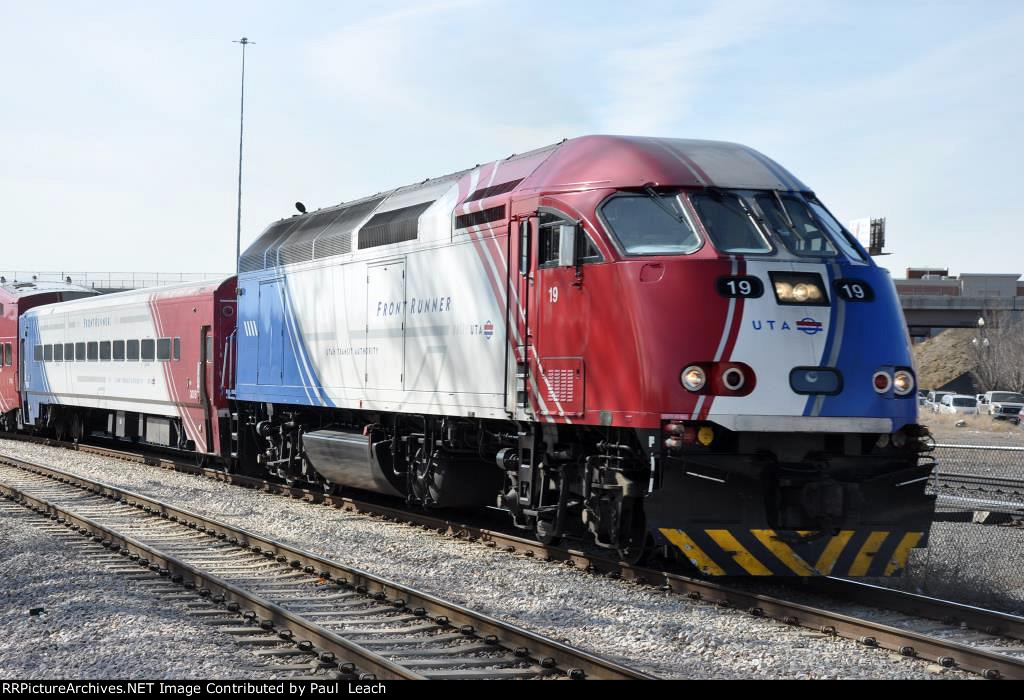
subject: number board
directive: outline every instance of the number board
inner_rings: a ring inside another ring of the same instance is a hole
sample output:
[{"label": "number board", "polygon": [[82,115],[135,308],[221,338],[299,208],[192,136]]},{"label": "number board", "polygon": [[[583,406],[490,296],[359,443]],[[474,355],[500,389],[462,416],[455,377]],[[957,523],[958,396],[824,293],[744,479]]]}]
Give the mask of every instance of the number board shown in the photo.
[{"label": "number board", "polygon": [[752,276],[731,276],[729,277],[720,277],[717,281],[717,288],[719,293],[723,296],[729,298],[756,298],[761,297],[764,293],[764,286],[759,278]]}]

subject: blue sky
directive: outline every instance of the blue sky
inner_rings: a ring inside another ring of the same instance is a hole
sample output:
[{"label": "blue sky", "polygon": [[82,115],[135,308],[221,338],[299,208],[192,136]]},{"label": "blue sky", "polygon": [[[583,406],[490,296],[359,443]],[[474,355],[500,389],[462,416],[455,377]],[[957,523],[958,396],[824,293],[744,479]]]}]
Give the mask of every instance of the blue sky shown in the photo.
[{"label": "blue sky", "polygon": [[881,260],[898,274],[908,265],[950,266],[954,271],[1024,272],[1024,146],[1024,2],[966,2],[616,2],[444,0],[403,3],[299,2],[60,3],[0,1],[0,206],[3,212],[3,270],[221,271],[234,269],[239,47],[230,42],[244,34],[256,42],[248,53],[245,191],[242,246],[299,200],[314,209],[586,133],[618,133],[720,139],[744,142],[777,159],[810,185],[841,219],[887,216],[890,257]]}]

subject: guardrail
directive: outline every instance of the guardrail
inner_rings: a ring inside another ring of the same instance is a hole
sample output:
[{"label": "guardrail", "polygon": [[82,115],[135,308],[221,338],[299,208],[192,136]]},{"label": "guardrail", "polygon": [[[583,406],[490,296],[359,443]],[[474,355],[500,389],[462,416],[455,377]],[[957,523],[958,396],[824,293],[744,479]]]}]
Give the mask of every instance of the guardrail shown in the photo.
[{"label": "guardrail", "polygon": [[0,277],[7,283],[32,281],[51,282],[65,282],[100,290],[117,290],[164,286],[188,282],[195,282],[227,276],[232,273],[222,272],[197,273],[139,272],[98,272],[64,271],[0,271]]}]

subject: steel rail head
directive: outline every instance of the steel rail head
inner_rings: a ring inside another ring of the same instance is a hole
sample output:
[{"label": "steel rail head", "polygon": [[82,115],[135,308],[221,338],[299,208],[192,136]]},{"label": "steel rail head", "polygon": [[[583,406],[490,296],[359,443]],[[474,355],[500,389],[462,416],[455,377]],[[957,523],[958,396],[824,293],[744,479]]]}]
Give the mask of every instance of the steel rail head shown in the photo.
[{"label": "steel rail head", "polygon": [[654,679],[654,676],[541,636],[522,628],[360,569],[339,563],[244,529],[232,526],[183,508],[178,508],[134,492],[75,475],[65,471],[0,454],[0,462],[48,476],[97,494],[147,509],[161,517],[202,527],[208,532],[238,542],[239,546],[285,558],[295,568],[308,568],[336,581],[344,580],[350,587],[361,587],[371,594],[381,594],[395,600],[402,599],[406,607],[424,609],[429,616],[445,618],[450,625],[471,625],[475,633],[485,636],[494,635],[512,649],[526,649],[526,657],[546,666],[554,662],[552,670],[560,669],[565,673],[595,679]]}]

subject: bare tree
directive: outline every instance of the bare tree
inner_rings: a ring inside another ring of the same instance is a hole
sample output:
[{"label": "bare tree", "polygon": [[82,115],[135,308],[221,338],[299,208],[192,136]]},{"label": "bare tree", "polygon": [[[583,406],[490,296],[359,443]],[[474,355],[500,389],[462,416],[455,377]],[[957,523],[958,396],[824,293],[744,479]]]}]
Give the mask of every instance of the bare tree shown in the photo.
[{"label": "bare tree", "polygon": [[1010,313],[986,315],[979,324],[979,330],[970,347],[970,353],[974,366],[972,372],[980,388],[985,391],[1002,390],[1024,392],[1024,319],[1020,314]]}]

